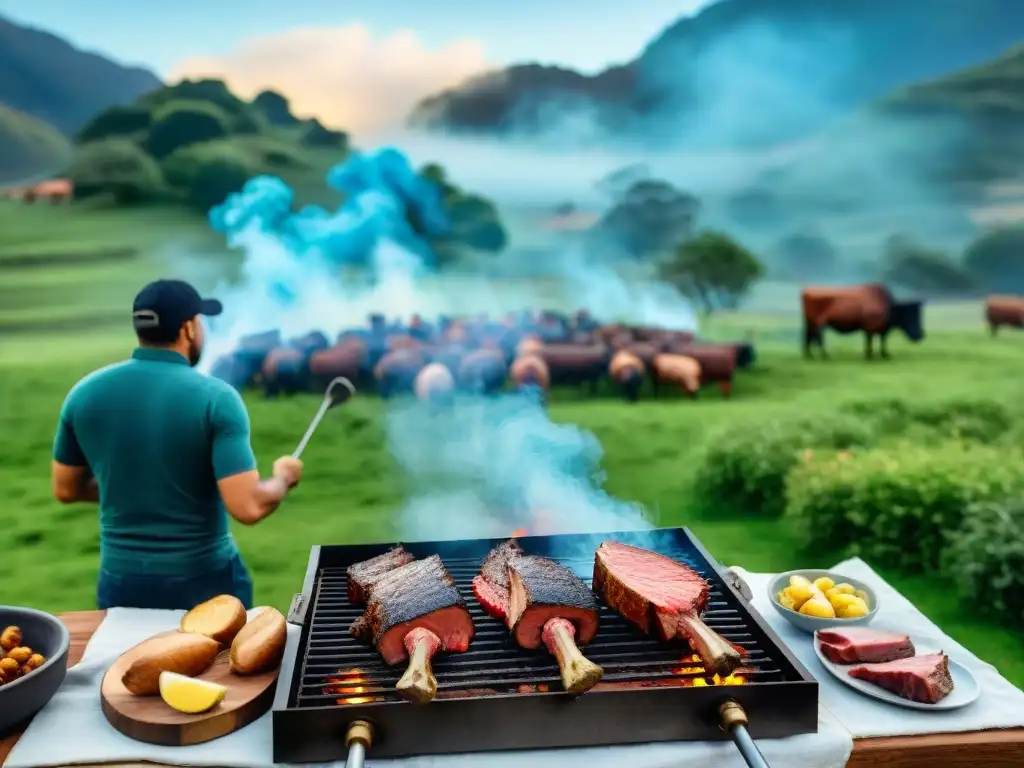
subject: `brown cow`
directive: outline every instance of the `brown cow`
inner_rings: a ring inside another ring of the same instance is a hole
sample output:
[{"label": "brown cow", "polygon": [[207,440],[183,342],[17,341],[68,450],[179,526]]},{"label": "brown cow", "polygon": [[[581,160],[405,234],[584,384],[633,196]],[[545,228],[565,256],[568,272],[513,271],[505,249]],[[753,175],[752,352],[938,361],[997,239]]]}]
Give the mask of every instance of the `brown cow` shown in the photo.
[{"label": "brown cow", "polygon": [[537,336],[533,334],[529,334],[522,337],[514,349],[517,356],[522,355],[536,354],[543,349],[544,345],[543,341]]},{"label": "brown cow", "polygon": [[545,398],[550,387],[550,373],[546,362],[537,354],[518,355],[510,367],[509,375],[514,389],[519,392],[528,391],[536,392],[541,398]]},{"label": "brown cow", "polygon": [[321,351],[314,352],[309,358],[309,368],[315,387],[320,388],[336,377],[343,376],[354,382],[362,378],[367,366],[367,352],[366,345],[361,339],[349,338]]},{"label": "brown cow", "polygon": [[298,349],[287,346],[279,346],[269,351],[263,361],[261,373],[265,397],[275,397],[280,394],[292,394],[308,388],[308,376],[309,372],[306,356]]},{"label": "brown cow", "polygon": [[414,391],[418,400],[425,402],[437,403],[450,401],[454,391],[455,384],[453,375],[446,366],[440,363],[434,362],[428,364],[417,374],[414,384]]},{"label": "brown cow", "polygon": [[611,350],[603,345],[546,344],[538,353],[548,365],[552,386],[578,386],[589,385],[590,393],[596,395],[600,380],[606,375],[611,358]]},{"label": "brown cow", "polygon": [[636,402],[639,398],[645,375],[645,364],[636,354],[628,350],[620,350],[614,353],[609,364],[608,372],[611,379],[622,387],[624,396],[631,402]]},{"label": "brown cow", "polygon": [[985,305],[985,316],[990,328],[992,337],[996,336],[1000,326],[1019,328],[1024,327],[1024,298],[1006,295],[993,295],[986,298]]},{"label": "brown cow", "polygon": [[890,292],[881,284],[865,284],[851,287],[810,287],[802,290],[801,296],[804,319],[804,356],[810,359],[812,345],[816,344],[822,358],[827,358],[823,343],[823,329],[828,327],[842,334],[863,331],[866,337],[865,350],[866,360],[874,357],[873,342],[875,336],[880,337],[880,354],[883,359],[888,359],[887,338],[892,328],[899,328],[915,344],[925,338],[922,323],[922,301],[896,302]]},{"label": "brown cow", "polygon": [[[697,397],[701,383],[701,364],[697,359],[688,356],[675,354],[659,354],[654,358],[652,370],[653,374],[653,380],[657,385],[668,384],[678,384],[684,392],[692,397]],[[728,395],[727,389],[723,389],[723,394]]]},{"label": "brown cow", "polygon": [[[700,366],[700,379],[702,384],[712,383],[717,384],[724,397],[731,397],[732,384],[737,364],[737,346],[733,344],[699,344],[695,343],[688,345],[676,345],[671,348],[670,354],[680,355],[694,359]],[[658,383],[656,378],[651,380],[654,385],[656,395],[658,390]]]},{"label": "brown cow", "polygon": [[421,350],[412,348],[403,348],[386,353],[377,364],[374,369],[374,377],[377,382],[378,392],[382,398],[386,399],[397,394],[407,394],[413,391],[414,383],[417,375],[426,365],[425,356]]}]

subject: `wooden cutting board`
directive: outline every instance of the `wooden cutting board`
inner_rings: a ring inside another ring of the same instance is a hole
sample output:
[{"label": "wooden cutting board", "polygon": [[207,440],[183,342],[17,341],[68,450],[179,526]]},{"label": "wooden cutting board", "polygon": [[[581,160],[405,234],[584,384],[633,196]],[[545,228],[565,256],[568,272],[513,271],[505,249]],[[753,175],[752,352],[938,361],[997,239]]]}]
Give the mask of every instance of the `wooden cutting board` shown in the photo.
[{"label": "wooden cutting board", "polygon": [[[130,694],[121,683],[122,677],[138,655],[141,644],[123,654],[107,671],[101,684],[101,705],[108,722],[121,733],[139,741],[170,746],[186,746],[205,742],[224,736],[253,722],[272,706],[279,669],[252,676],[240,676],[230,672],[228,650],[222,651],[210,668],[199,677],[225,686],[228,690],[223,702],[207,712],[199,714],[184,714],[171,709],[160,696],[142,697]],[[171,635],[173,631],[160,634]]]}]

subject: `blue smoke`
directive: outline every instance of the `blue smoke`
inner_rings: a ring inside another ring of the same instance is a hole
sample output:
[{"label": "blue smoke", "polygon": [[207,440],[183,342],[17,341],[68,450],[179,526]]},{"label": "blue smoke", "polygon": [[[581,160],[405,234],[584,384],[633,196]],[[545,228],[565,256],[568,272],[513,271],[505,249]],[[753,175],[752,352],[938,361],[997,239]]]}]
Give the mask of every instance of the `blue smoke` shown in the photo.
[{"label": "blue smoke", "polygon": [[[316,261],[329,266],[370,266],[378,244],[388,241],[418,258],[424,267],[432,268],[436,260],[430,241],[448,236],[451,230],[440,189],[415,171],[406,156],[397,149],[388,148],[367,154],[355,153],[327,173],[326,184],[343,195],[343,203],[333,212],[319,206],[307,206],[293,213],[294,193],[282,179],[271,176],[260,176],[249,180],[240,192],[230,195],[225,202],[210,211],[209,220],[214,230],[225,235],[234,248],[255,230],[278,241],[298,261]],[[297,288],[286,281],[277,281],[275,292],[284,305],[296,300]]]}]

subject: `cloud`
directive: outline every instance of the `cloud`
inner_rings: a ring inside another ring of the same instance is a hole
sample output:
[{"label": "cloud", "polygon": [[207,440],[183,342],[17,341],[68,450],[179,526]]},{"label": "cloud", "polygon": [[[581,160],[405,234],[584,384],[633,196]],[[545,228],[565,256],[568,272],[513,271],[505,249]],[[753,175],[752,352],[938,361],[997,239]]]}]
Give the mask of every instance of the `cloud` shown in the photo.
[{"label": "cloud", "polygon": [[456,40],[439,49],[426,49],[412,30],[399,30],[386,37],[376,37],[365,25],[357,24],[340,27],[295,29],[274,35],[250,38],[227,56],[191,57],[176,64],[168,75],[171,82],[188,77],[222,77],[237,95],[248,98],[269,87],[288,96],[297,115],[315,116],[327,124],[363,138],[400,126],[418,100],[491,68],[481,43],[473,39]]}]

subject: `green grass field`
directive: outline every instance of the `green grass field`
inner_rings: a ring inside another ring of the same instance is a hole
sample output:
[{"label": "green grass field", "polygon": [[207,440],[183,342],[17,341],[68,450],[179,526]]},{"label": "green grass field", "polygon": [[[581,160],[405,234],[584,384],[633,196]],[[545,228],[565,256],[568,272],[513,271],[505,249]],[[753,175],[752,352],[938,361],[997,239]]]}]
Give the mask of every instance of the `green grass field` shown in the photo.
[{"label": "green grass field", "polygon": [[[710,391],[698,401],[648,401],[630,406],[609,397],[595,400],[558,392],[550,411],[552,419],[590,429],[604,445],[608,490],[616,496],[643,504],[658,525],[690,525],[719,561],[760,571],[829,566],[837,559],[832,552],[802,552],[788,521],[703,511],[691,488],[695,466],[710,435],[726,427],[756,422],[783,408],[813,413],[844,399],[973,395],[1015,397],[1024,374],[1024,334],[988,339],[977,303],[927,309],[928,340],[918,346],[894,339],[891,362],[864,362],[859,338],[828,338],[833,360],[806,362],[800,357],[793,314],[740,314],[713,319],[705,332],[728,339],[750,335],[758,344],[759,365],[738,377],[732,402]],[[92,607],[98,562],[97,514],[93,506],[60,506],[49,498],[49,461],[54,424],[65,393],[84,373],[128,355],[133,341],[126,331],[86,326],[72,331],[0,331],[0,486],[6,490],[0,520],[8,544],[0,561],[0,581],[8,586],[3,600],[58,611]],[[285,607],[300,585],[312,544],[390,541],[400,536],[397,514],[406,499],[409,483],[391,457],[384,438],[382,403],[364,397],[329,415],[308,448],[304,484],[273,517],[257,527],[236,529],[236,536],[256,579],[258,601]],[[107,308],[120,313],[133,288],[167,264],[148,246],[157,230],[153,223],[110,215],[106,226],[117,230],[117,243],[107,240],[103,226],[82,221],[77,232],[39,242],[22,229],[20,245],[0,242],[0,262],[21,252],[69,253],[86,241],[94,251],[115,246],[139,248],[140,258],[129,265],[19,267],[12,271],[22,291],[55,284],[71,291],[65,304],[44,308],[30,301],[1,306],[0,322],[32,312],[45,319],[48,312],[83,313],[86,305],[72,301],[72,286],[99,291],[104,279],[116,283]],[[974,619],[941,580],[883,574],[944,629],[1019,685],[1024,684],[1024,657],[1020,637],[1013,631]],[[291,451],[319,402],[315,395],[268,403],[255,394],[247,396],[256,452],[265,470],[276,456]],[[164,231],[204,239],[201,222],[163,221]],[[52,212],[39,211],[36,226],[43,226]]]}]

